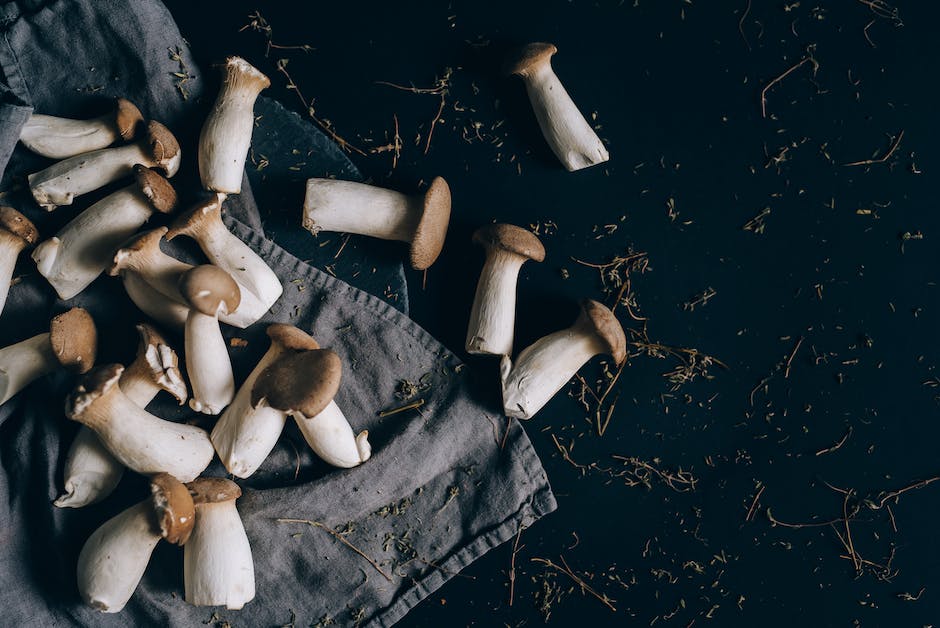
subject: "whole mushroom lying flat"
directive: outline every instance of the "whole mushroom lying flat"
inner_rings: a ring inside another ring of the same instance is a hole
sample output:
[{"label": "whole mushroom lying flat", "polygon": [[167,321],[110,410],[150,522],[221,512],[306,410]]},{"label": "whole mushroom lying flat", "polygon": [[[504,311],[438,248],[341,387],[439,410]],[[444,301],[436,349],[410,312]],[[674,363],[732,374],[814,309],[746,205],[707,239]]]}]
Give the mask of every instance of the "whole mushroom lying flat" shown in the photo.
[{"label": "whole mushroom lying flat", "polygon": [[253,562],[249,541],[234,501],[241,496],[241,489],[232,481],[222,478],[200,478],[187,485],[195,503],[196,520],[192,534],[184,547],[184,585],[186,602],[198,606],[222,606],[234,610],[240,609],[255,597],[255,580]]},{"label": "whole mushroom lying flat", "polygon": [[540,262],[545,258],[545,250],[537,236],[525,229],[507,224],[493,224],[478,229],[473,235],[473,241],[485,247],[486,258],[477,287],[471,313],[466,342],[466,350],[471,354],[511,355],[514,334],[517,280],[522,265],[529,259]]},{"label": "whole mushroom lying flat", "polygon": [[608,151],[593,129],[578,109],[551,67],[551,58],[558,50],[552,43],[530,43],[520,49],[507,64],[508,72],[519,76],[524,80],[528,95],[544,137],[557,157],[569,171],[575,171],[605,162],[609,159]]},{"label": "whole mushroom lying flat", "polygon": [[200,176],[204,189],[225,194],[240,194],[246,159],[255,122],[253,108],[256,98],[262,90],[270,86],[269,79],[241,57],[229,57],[224,67],[225,74],[220,91],[200,134],[198,156]]},{"label": "whole mushroom lying flat", "polygon": [[84,153],[105,148],[120,140],[128,141],[133,139],[137,128],[143,117],[138,108],[131,102],[123,98],[117,98],[112,112],[96,118],[81,120],[38,114],[31,115],[22,129],[19,140],[30,150],[45,157],[56,159],[63,159]]},{"label": "whole mushroom lying flat", "polygon": [[115,613],[122,610],[136,589],[148,564],[154,548],[161,539],[182,546],[189,538],[195,522],[195,512],[193,500],[187,488],[173,477],[165,473],[155,475],[151,480],[151,496],[107,521],[92,534],[83,546],[78,558],[77,575],[78,588],[84,602],[97,610],[107,613]]},{"label": "whole mushroom lying flat", "polygon": [[501,371],[504,411],[507,416],[525,419],[531,418],[570,380],[580,367],[595,355],[610,354],[619,366],[626,358],[626,341],[623,328],[610,309],[593,300],[584,300],[580,315],[571,327],[548,335],[538,340],[521,352],[513,365],[508,355],[504,356],[501,363]]},{"label": "whole mushroom lying flat", "polygon": [[322,230],[360,234],[382,239],[402,241],[410,244],[410,263],[415,270],[423,270],[431,266],[439,255],[443,247],[451,212],[451,195],[449,187],[443,178],[435,177],[424,195],[407,196],[395,191],[354,182],[314,178],[307,180],[302,226],[315,234]]},{"label": "whole mushroom lying flat", "polygon": [[23,249],[36,243],[39,235],[34,225],[23,214],[12,208],[0,206],[0,313],[2,313],[9,291],[16,263],[20,253]]},{"label": "whole mushroom lying flat", "polygon": [[115,251],[149,219],[153,212],[170,213],[176,207],[177,197],[175,191],[168,181],[155,170],[138,164],[134,166],[135,183],[107,196],[78,215],[54,236],[38,245],[32,254],[39,271],[50,283],[62,299],[74,298],[112,264]]},{"label": "whole mushroom lying flat", "polygon": [[149,121],[146,127],[146,132],[132,143],[117,147],[100,149],[62,160],[43,170],[28,176],[28,181],[32,195],[39,205],[50,211],[59,206],[72,204],[74,198],[130,175],[135,164],[161,169],[169,178],[176,174],[180,163],[180,148],[175,137],[166,127],[155,121]]},{"label": "whole mushroom lying flat", "polygon": [[0,349],[0,406],[34,380],[61,367],[83,374],[94,366],[97,348],[97,334],[93,318],[83,308],[73,308],[54,317],[50,323],[50,331]]}]

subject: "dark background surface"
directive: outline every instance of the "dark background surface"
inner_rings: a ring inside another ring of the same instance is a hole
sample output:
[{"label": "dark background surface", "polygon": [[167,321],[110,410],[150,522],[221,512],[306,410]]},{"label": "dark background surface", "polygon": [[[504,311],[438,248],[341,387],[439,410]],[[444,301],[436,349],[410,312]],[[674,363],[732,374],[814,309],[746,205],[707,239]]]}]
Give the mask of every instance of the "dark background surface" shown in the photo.
[{"label": "dark background surface", "polygon": [[[937,13],[930,2],[900,2],[895,16],[881,2],[722,2],[660,1],[407,4],[400,3],[168,2],[203,67],[239,53],[273,78],[269,95],[302,113],[304,108],[276,64],[282,58],[295,85],[337,133],[368,154],[351,156],[364,174],[378,184],[411,192],[437,174],[449,179],[454,195],[454,216],[445,252],[426,277],[409,273],[412,316],[448,346],[461,349],[482,254],[469,243],[472,230],[492,220],[540,226],[548,258],[524,267],[519,288],[516,349],[573,321],[580,297],[605,298],[597,271],[572,261],[606,262],[629,249],[649,254],[647,273],[633,272],[631,289],[651,341],[712,355],[722,362],[678,388],[663,375],[681,365],[675,356],[649,357],[639,345],[609,398],[617,400],[608,429],[598,436],[594,414],[563,393],[526,425],[557,493],[560,510],[521,534],[513,604],[509,606],[510,545],[490,552],[409,614],[401,626],[542,624],[634,625],[927,625],[940,619],[937,525],[940,483],[884,500],[885,494],[940,474],[937,373],[937,212],[935,188]],[[520,82],[501,77],[499,65],[509,47],[541,39],[558,45],[554,68],[584,113],[593,114],[612,157],[608,164],[574,174],[563,171],[543,141]],[[696,479],[693,491],[675,490],[653,473],[646,487],[617,456],[634,457],[670,474],[686,470]],[[432,88],[451,67],[442,113],[425,156],[427,134],[442,97],[397,90],[375,81]],[[562,559],[595,591],[610,598],[614,611],[535,558]],[[809,54],[814,57],[767,91],[767,118],[761,118],[761,89]],[[391,141],[396,114],[403,146],[394,169],[391,152],[369,152]],[[473,358],[475,371],[497,388],[496,362]],[[901,143],[886,161],[868,166],[843,164],[886,155],[902,131]],[[692,310],[682,305],[711,287],[717,294]],[[761,234],[741,228],[768,207]],[[581,371],[590,383],[604,375],[594,362]],[[855,561],[845,549],[847,512]],[[268,37],[279,46],[309,45],[313,49],[265,48]],[[300,213],[298,204],[262,210]],[[816,527],[773,526],[768,512],[779,521]],[[641,329],[621,306],[624,325]],[[564,460],[553,437],[571,452]]]}]

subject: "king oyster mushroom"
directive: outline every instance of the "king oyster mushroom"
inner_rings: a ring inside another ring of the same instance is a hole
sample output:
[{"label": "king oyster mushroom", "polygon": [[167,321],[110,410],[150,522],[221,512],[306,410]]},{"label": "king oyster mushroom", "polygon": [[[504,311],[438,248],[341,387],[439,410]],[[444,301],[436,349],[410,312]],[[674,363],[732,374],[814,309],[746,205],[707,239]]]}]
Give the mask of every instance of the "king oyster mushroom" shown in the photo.
[{"label": "king oyster mushroom", "polygon": [[84,602],[97,610],[107,613],[115,613],[122,610],[138,586],[156,545],[162,538],[173,544],[182,545],[189,539],[196,519],[193,500],[188,489],[169,474],[161,473],[152,476],[150,497],[109,520],[96,530],[85,543],[79,555],[77,569],[78,588]]},{"label": "king oyster mushroom", "polygon": [[30,150],[42,156],[54,159],[63,159],[107,147],[120,140],[129,141],[134,137],[137,127],[143,120],[142,114],[134,104],[123,98],[117,98],[114,111],[96,118],[79,120],[40,114],[32,114],[22,129],[19,140]]},{"label": "king oyster mushroom", "polygon": [[21,251],[28,246],[35,244],[39,235],[34,225],[23,214],[12,208],[0,206],[0,313],[2,313],[11,284],[16,262]]}]

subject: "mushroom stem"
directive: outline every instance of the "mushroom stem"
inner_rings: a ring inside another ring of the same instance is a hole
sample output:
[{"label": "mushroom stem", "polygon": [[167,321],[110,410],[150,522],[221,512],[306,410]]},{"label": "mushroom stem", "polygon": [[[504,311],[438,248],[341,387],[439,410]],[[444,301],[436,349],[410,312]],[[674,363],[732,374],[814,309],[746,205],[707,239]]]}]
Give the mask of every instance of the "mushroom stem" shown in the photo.
[{"label": "mushroom stem", "polygon": [[472,354],[511,355],[514,335],[516,292],[519,271],[526,259],[518,255],[507,251],[497,250],[488,255],[480,276],[471,312],[465,349]]},{"label": "mushroom stem", "polygon": [[130,298],[143,313],[165,326],[179,331],[183,330],[190,309],[175,300],[169,299],[150,285],[141,275],[133,271],[120,272],[125,290]]},{"label": "mushroom stem", "polygon": [[371,455],[371,447],[368,441],[368,431],[364,430],[356,436],[342,411],[334,401],[330,401],[326,408],[318,414],[309,418],[296,411],[292,413],[299,428],[306,441],[316,455],[332,466],[343,468],[352,468],[368,460]]},{"label": "mushroom stem", "polygon": [[81,426],[68,451],[64,472],[64,493],[53,502],[56,507],[78,508],[95,503],[110,495],[119,483],[125,468],[105,447],[93,430],[85,426]]},{"label": "mushroom stem", "polygon": [[117,100],[115,111],[99,117],[85,120],[78,120],[34,113],[22,128],[19,140],[30,150],[45,157],[56,159],[62,159],[107,147],[121,139],[128,140],[133,137],[137,125],[142,119],[140,111],[130,102],[122,98]]},{"label": "mushroom stem", "polygon": [[0,228],[0,312],[2,312],[7,298],[16,264],[19,254],[28,244],[26,241],[19,237]]},{"label": "mushroom stem", "polygon": [[43,333],[12,345],[0,349],[0,406],[36,379],[54,370],[59,364],[52,349],[49,333]]},{"label": "mushroom stem", "polygon": [[192,387],[192,397],[189,404],[193,410],[208,414],[218,414],[233,400],[235,393],[234,377],[226,345],[216,318],[191,309],[185,325],[185,348],[187,369]]}]

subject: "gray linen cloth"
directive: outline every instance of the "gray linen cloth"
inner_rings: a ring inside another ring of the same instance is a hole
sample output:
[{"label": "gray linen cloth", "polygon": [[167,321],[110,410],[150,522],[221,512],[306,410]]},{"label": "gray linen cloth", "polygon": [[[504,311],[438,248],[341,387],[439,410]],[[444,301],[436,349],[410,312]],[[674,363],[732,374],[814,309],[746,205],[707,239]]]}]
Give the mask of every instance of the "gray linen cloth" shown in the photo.
[{"label": "gray linen cloth", "polygon": [[[544,471],[522,428],[513,421],[504,440],[505,421],[493,405],[478,401],[478,380],[457,358],[401,312],[408,308],[394,245],[351,239],[336,270],[382,298],[333,277],[298,258],[329,265],[340,243],[324,247],[289,221],[298,220],[303,177],[332,174],[356,179],[359,173],[319,134],[269,101],[258,102],[263,117],[253,142],[256,149],[273,153],[304,149],[310,155],[302,172],[286,168],[251,173],[260,198],[275,198],[289,188],[290,203],[278,209],[294,216],[279,223],[274,211],[264,221],[297,257],[264,236],[250,189],[227,204],[229,227],[268,261],[285,285],[284,295],[262,322],[246,330],[225,329],[226,334],[248,342],[231,350],[237,380],[244,377],[267,347],[263,323],[279,321],[297,325],[340,354],[345,374],[337,400],[356,430],[369,429],[374,452],[370,462],[351,470],[334,470],[315,458],[292,423],[258,473],[241,483],[244,493],[238,504],[254,554],[258,596],[241,611],[190,607],[182,599],[182,550],[161,542],[135,595],[121,614],[103,615],[81,605],[75,582],[76,559],[84,540],[104,521],[147,495],[147,479],[128,472],[117,491],[104,502],[78,510],[55,508],[50,502],[61,491],[63,457],[78,426],[63,417],[62,400],[76,380],[61,372],[40,379],[0,409],[0,625],[140,626],[145,625],[201,626],[220,616],[237,626],[280,626],[294,613],[299,626],[330,618],[340,625],[389,625],[469,563],[556,506]],[[0,201],[24,211],[47,237],[106,190],[47,215],[30,202],[22,177],[47,164],[14,144],[30,111],[78,117],[102,112],[102,97],[124,95],[183,137],[195,137],[205,109],[202,79],[165,7],[151,0],[23,0],[0,5],[0,165],[6,165]],[[25,255],[0,322],[0,347],[44,331],[52,314],[77,304],[89,309],[101,330],[100,362],[130,362],[136,342],[133,324],[141,318],[116,279],[102,278],[69,303],[59,302]],[[398,387],[402,380],[418,383],[417,396],[426,403],[418,410],[380,417],[376,411],[405,404]],[[323,529],[275,521],[279,518],[305,519],[326,525],[375,560],[384,575]],[[188,421],[193,415],[160,396],[148,409],[165,418]],[[195,185],[193,142],[184,145],[183,170],[174,183]],[[170,247],[174,255],[197,260],[192,246]],[[188,99],[182,100],[174,71],[193,76],[184,83]],[[168,46],[179,51],[185,70],[167,54]],[[206,474],[225,475],[216,460]]]}]

